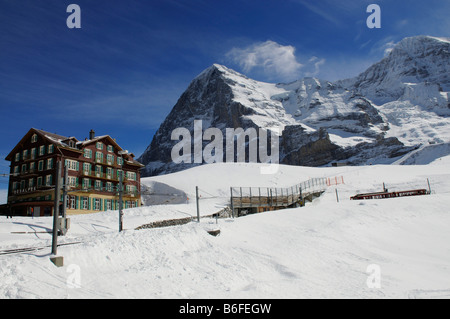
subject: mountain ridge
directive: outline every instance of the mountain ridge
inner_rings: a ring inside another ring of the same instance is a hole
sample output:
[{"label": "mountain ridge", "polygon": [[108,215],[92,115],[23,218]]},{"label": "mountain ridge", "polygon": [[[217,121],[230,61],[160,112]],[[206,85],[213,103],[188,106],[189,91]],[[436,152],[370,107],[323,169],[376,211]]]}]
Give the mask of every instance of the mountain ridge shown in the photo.
[{"label": "mountain ridge", "polygon": [[157,132],[149,146],[139,159],[146,167],[145,176],[155,175],[173,172],[198,165],[193,163],[175,164],[170,159],[171,150],[177,141],[171,141],[171,133],[175,128],[182,127],[193,133],[193,120],[202,120],[204,128],[214,127],[223,131],[227,128],[282,128],[283,133],[280,139],[280,162],[288,165],[322,166],[335,161],[345,161],[352,164],[393,163],[404,155],[428,143],[450,143],[449,121],[450,111],[449,95],[450,85],[450,40],[446,38],[436,38],[428,35],[402,39],[387,56],[354,78],[332,82],[309,77],[285,84],[281,83],[275,84],[257,81],[220,64],[213,64],[193,79]]}]

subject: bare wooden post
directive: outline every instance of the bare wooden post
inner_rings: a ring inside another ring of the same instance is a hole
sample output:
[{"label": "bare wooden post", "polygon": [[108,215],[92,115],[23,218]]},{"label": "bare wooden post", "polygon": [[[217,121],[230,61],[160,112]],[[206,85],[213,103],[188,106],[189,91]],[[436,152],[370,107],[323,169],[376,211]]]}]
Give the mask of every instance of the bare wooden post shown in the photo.
[{"label": "bare wooden post", "polygon": [[303,198],[302,191],[302,187],[300,187],[300,195],[299,193],[300,197],[301,205],[303,205]]},{"label": "bare wooden post", "polygon": [[230,187],[231,199],[231,205],[232,215],[233,219],[235,217],[234,214],[234,204],[233,200],[234,202],[233,195],[233,189],[234,188]]},{"label": "bare wooden post", "polygon": [[259,206],[262,207],[261,196],[261,191],[260,187],[258,187],[259,199]]},{"label": "bare wooden post", "polygon": [[242,187],[240,187],[240,208],[242,208]]},{"label": "bare wooden post", "polygon": [[199,190],[197,185],[196,188],[196,197],[197,213],[197,221],[200,222],[200,216],[199,201]]},{"label": "bare wooden post", "polygon": [[271,205],[269,206],[273,207],[273,198],[272,189],[270,189],[270,201]]},{"label": "bare wooden post", "polygon": [[275,197],[276,205],[278,208],[278,199],[277,188],[275,188]]},{"label": "bare wooden post", "polygon": [[339,203],[339,199],[338,192],[337,188],[335,189],[337,202]]}]

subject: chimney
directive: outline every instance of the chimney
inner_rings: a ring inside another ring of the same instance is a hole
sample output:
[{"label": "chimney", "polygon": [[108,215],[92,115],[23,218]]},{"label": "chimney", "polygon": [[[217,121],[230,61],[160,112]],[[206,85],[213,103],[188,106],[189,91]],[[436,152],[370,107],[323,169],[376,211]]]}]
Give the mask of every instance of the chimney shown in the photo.
[{"label": "chimney", "polygon": [[95,138],[95,131],[91,129],[90,133],[89,134],[89,139],[91,140]]}]

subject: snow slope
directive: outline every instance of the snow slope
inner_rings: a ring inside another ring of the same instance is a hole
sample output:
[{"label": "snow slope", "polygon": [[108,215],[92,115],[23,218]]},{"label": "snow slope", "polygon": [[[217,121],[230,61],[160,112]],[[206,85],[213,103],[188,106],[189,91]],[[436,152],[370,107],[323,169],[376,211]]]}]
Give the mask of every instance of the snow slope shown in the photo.
[{"label": "snow slope", "polygon": [[[169,175],[145,179],[144,184],[157,186],[158,191],[176,189],[189,197],[189,203],[146,207],[126,210],[124,218],[126,231],[119,234],[117,230],[117,211],[73,217],[70,233],[60,242],[83,241],[80,245],[59,247],[58,253],[64,257],[65,266],[57,269],[49,260],[50,248],[21,255],[0,255],[0,298],[333,298],[450,298],[450,215],[448,209],[450,198],[450,157],[422,166],[382,166],[319,168],[281,166],[276,175],[260,175],[258,164],[212,164]],[[219,209],[226,201],[230,186],[288,186],[309,178],[343,176],[345,184],[328,188],[321,198],[303,208],[264,213],[235,219],[205,219],[182,226],[136,231],[135,226],[152,220],[195,215],[195,203],[191,199],[197,185],[204,191],[200,204],[202,214]],[[11,231],[37,230],[50,227],[52,219],[34,219],[16,218],[12,220],[0,217],[0,250],[16,247],[42,246],[51,242],[48,234],[11,234]],[[381,190],[383,181],[390,190],[401,190],[427,187],[427,177],[430,181],[433,192],[431,196],[365,201],[350,201],[349,197],[356,193]],[[367,283],[370,273],[366,272],[370,265],[378,265],[381,271],[381,288],[369,288]],[[222,231],[219,237],[211,236],[204,230],[218,228]],[[337,188],[340,202],[336,201]]]}]

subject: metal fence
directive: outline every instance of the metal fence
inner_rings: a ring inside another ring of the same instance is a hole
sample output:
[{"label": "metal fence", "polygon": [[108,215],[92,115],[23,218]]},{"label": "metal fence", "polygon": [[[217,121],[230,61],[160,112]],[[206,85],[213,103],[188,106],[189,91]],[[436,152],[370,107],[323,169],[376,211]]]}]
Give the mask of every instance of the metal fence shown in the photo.
[{"label": "metal fence", "polygon": [[313,193],[324,190],[327,186],[327,178],[314,178],[290,187],[231,187],[230,191],[231,193],[231,202],[232,208],[253,207],[284,207],[289,206],[299,201],[303,198]]}]

